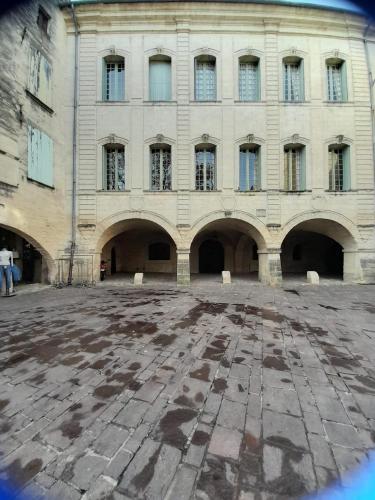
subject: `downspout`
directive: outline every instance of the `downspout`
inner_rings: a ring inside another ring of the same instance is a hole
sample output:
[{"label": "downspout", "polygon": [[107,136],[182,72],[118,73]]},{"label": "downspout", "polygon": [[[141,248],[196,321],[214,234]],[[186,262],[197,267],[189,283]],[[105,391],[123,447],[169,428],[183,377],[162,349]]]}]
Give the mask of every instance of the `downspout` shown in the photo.
[{"label": "downspout", "polygon": [[77,204],[77,124],[78,100],[78,65],[79,43],[79,30],[74,7],[71,3],[71,12],[74,25],[75,35],[74,78],[74,93],[73,116],[73,148],[72,153],[73,157],[72,172],[72,208],[71,231],[72,238],[71,239],[71,245],[69,263],[68,281],[67,284],[72,285],[74,261],[76,246]]}]

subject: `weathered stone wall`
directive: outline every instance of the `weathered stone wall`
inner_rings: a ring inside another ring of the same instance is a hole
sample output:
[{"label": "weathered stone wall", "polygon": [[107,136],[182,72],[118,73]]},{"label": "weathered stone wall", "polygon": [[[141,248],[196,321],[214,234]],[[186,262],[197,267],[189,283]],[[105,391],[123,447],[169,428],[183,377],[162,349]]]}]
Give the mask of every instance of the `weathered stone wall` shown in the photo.
[{"label": "weathered stone wall", "polygon": [[[68,198],[70,187],[70,179],[65,179],[71,163],[71,113],[67,111],[71,92],[69,82],[65,77],[67,67],[72,66],[73,62],[66,52],[66,31],[64,18],[59,8],[52,2],[44,0],[26,3],[9,12],[0,19],[0,64],[1,68],[0,87],[0,225],[13,230],[32,243],[41,252],[49,266],[49,277],[52,278],[54,273],[54,261],[59,251],[69,243],[70,233],[69,225],[70,213],[70,202]],[[53,164],[53,187],[48,187],[28,179],[28,125],[38,128],[53,140],[54,149]],[[35,62],[32,55],[37,52],[48,62],[52,71],[49,75],[50,82],[40,81],[36,82],[34,73],[34,83],[40,84],[40,101],[33,98],[35,90],[29,76],[31,67]],[[37,24],[38,13],[40,5],[50,17],[47,36]],[[50,85],[50,98],[46,94],[46,84]],[[32,95],[26,93],[28,89],[33,90]]]}]

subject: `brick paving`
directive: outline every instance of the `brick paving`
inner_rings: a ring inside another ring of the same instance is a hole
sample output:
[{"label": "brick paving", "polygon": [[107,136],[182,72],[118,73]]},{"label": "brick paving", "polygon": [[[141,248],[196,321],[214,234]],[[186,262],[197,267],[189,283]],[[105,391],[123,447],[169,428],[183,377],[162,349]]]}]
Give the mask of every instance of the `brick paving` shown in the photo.
[{"label": "brick paving", "polygon": [[19,493],[32,493],[34,499],[227,499],[292,499],[317,490],[337,479],[346,487],[351,481],[347,472],[366,461],[375,443],[375,309],[373,286],[297,286],[286,291],[243,282],[229,286],[200,284],[184,290],[166,284],[141,288],[104,286],[94,289],[50,289],[0,300],[0,379],[0,479],[11,479]]}]

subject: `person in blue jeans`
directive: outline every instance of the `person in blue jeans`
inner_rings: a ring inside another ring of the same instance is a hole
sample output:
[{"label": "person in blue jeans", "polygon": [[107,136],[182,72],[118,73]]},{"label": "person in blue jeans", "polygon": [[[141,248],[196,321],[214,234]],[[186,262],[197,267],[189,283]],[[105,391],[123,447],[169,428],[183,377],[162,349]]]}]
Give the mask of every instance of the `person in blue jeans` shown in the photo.
[{"label": "person in blue jeans", "polygon": [[9,251],[4,247],[0,252],[0,290],[2,289],[3,277],[5,277],[6,291],[5,296],[10,296],[11,276],[11,268],[13,265],[13,252]]}]

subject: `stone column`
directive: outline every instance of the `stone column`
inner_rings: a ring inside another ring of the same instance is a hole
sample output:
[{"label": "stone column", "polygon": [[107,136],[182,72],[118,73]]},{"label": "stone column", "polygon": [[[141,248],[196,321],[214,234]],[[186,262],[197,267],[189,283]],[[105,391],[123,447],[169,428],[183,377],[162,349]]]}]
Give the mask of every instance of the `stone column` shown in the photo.
[{"label": "stone column", "polygon": [[177,249],[177,285],[188,286],[190,283],[190,249]]},{"label": "stone column", "polygon": [[343,274],[343,279],[345,282],[375,284],[375,252],[371,249],[362,249],[358,250],[343,250],[344,257]]},{"label": "stone column", "polygon": [[267,249],[263,251],[258,251],[259,259],[259,279],[262,283],[267,284],[273,286],[280,286],[282,283],[282,276],[280,255],[281,251],[279,247],[274,249]]}]

